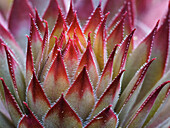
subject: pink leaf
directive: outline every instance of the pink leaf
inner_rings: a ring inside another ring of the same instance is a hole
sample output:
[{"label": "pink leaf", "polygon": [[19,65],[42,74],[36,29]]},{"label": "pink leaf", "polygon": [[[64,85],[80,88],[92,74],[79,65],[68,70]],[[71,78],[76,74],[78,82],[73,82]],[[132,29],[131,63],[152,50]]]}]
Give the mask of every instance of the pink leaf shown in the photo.
[{"label": "pink leaf", "polygon": [[70,0],[70,5],[69,10],[67,14],[66,20],[69,26],[73,21],[74,19],[74,13],[75,13],[73,9],[72,0]]},{"label": "pink leaf", "polygon": [[70,104],[75,110],[82,119],[85,120],[88,116],[91,111],[92,107],[93,108],[95,101],[95,99],[92,86],[88,77],[88,75],[86,71],[86,67],[84,67],[80,74],[79,74],[77,78],[69,89],[66,95],[66,98]]},{"label": "pink leaf", "polygon": [[74,127],[78,128],[82,128],[82,126],[81,122],[79,118],[69,105],[62,95],[58,101],[54,105],[47,113],[45,116],[44,121],[44,126],[50,128],[60,127],[67,128]]}]

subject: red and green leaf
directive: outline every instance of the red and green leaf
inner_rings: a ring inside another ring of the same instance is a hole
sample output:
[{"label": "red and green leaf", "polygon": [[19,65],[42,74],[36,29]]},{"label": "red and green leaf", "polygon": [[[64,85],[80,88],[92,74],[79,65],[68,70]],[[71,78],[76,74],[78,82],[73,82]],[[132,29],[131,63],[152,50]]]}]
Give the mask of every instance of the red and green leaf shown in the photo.
[{"label": "red and green leaf", "polygon": [[86,67],[84,67],[80,74],[79,74],[77,78],[69,89],[66,95],[66,98],[67,100],[74,109],[83,120],[85,120],[88,116],[92,109],[95,103],[95,99],[92,86],[89,79],[88,75],[86,71]]},{"label": "red and green leaf", "polygon": [[47,113],[45,116],[44,121],[44,126],[50,128],[60,127],[67,128],[74,127],[78,128],[82,128],[82,125],[80,120],[78,116],[77,115],[69,105],[62,95],[60,98],[54,105]]}]

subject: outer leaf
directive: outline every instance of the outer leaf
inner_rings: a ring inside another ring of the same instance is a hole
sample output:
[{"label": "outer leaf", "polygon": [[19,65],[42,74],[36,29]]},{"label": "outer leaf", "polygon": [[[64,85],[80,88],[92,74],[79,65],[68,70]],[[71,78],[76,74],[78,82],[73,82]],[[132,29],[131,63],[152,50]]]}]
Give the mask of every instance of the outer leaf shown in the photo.
[{"label": "outer leaf", "polygon": [[[145,78],[144,83],[140,93],[139,96],[143,96],[146,95],[145,89],[146,90],[152,90],[152,89],[155,85],[161,78],[164,74],[165,73],[165,69],[168,63],[168,49],[170,52],[170,49],[168,48],[170,45],[170,8],[166,17],[166,18],[156,34],[154,39],[154,43],[152,51],[151,57],[155,57],[157,58],[157,62],[153,64],[149,70],[146,75],[146,80]],[[139,98],[139,102],[141,99],[142,98]],[[149,85],[151,86],[146,86]],[[170,70],[169,68],[168,70]],[[163,33],[165,34],[162,34]]]},{"label": "outer leaf", "polygon": [[137,127],[141,127],[145,121],[155,101],[159,93],[162,89],[167,83],[170,83],[170,81],[166,82],[165,82],[155,89],[148,97],[143,103],[135,114],[135,115],[132,116],[126,125],[127,127],[131,127],[131,126],[135,127],[139,126]]},{"label": "outer leaf", "polygon": [[68,76],[70,79],[70,80],[74,80],[73,79],[75,73],[75,69],[78,67],[79,57],[78,59],[78,54],[76,50],[72,40],[69,40],[68,45],[69,45],[66,51],[65,50],[64,58],[65,64],[67,68]]},{"label": "outer leaf", "polygon": [[43,127],[40,123],[36,118],[29,108],[28,107],[26,103],[24,102],[26,110],[27,110],[27,115],[24,115],[20,121],[17,127],[20,128],[31,128],[29,127],[34,128],[43,128]]},{"label": "outer leaf", "polygon": [[1,77],[0,79],[1,80],[4,90],[5,97],[7,108],[8,106],[8,110],[11,117],[15,126],[17,126],[17,124],[19,120],[22,116],[22,113],[14,98],[11,94],[4,81]]},{"label": "outer leaf", "polygon": [[143,81],[147,71],[150,65],[155,59],[152,59],[151,61],[146,64],[140,69],[139,70],[134,76],[127,86],[126,88],[121,95],[116,106],[116,107],[115,111],[120,114],[119,115],[120,122],[119,126],[124,126],[124,122],[128,116],[129,111],[131,110],[136,100],[142,86]]},{"label": "outer leaf", "polygon": [[110,83],[112,79],[113,67],[113,62],[114,58],[118,45],[116,45],[109,57],[104,69],[102,73],[102,75],[96,89],[96,93],[98,99],[99,98]]},{"label": "outer leaf", "polygon": [[122,43],[119,49],[118,50],[118,51],[114,59],[113,70],[113,79],[117,76],[120,71],[125,68],[126,61],[129,47],[130,43],[131,40],[135,30],[135,28],[130,34]]},{"label": "outer leaf", "polygon": [[62,58],[61,55],[60,50],[57,55],[57,56],[52,64],[50,69],[44,81],[44,83],[43,87],[45,92],[50,100],[53,102],[59,98],[62,93],[66,91],[69,87],[69,82],[66,72],[65,66]]},{"label": "outer leaf", "polygon": [[26,85],[24,76],[21,70],[19,65],[15,60],[11,53],[10,53],[8,48],[6,48],[8,47],[4,45],[6,53],[7,60],[8,64],[9,72],[14,86],[15,90],[18,94],[19,98],[21,101],[25,101],[25,93],[22,92],[25,92],[26,88]]},{"label": "outer leaf", "polygon": [[11,121],[12,120],[9,120],[1,111],[0,113],[0,121],[1,119],[0,125],[1,127],[10,128],[15,128],[15,127]]},{"label": "outer leaf", "polygon": [[74,5],[75,5],[75,10],[77,10],[78,17],[79,17],[81,21],[83,21],[87,20],[89,16],[90,16],[93,11],[94,7],[93,9],[93,1],[91,0],[77,0]]},{"label": "outer leaf", "polygon": [[74,31],[76,31],[77,36],[79,39],[81,43],[85,48],[86,46],[86,40],[83,33],[82,29],[80,27],[76,13],[74,15],[74,19],[67,33],[67,35],[71,37],[72,39],[74,35]]},{"label": "outer leaf", "polygon": [[45,115],[46,111],[50,108],[50,104],[40,84],[38,81],[38,80],[35,75],[35,73],[33,73],[33,77],[28,87],[27,92],[27,102],[29,107],[37,116],[39,120],[41,120],[43,115]]},{"label": "outer leaf", "polygon": [[97,65],[95,64],[94,55],[93,57],[94,53],[92,53],[92,50],[91,43],[89,40],[88,45],[85,52],[84,53],[81,59],[75,75],[75,79],[78,75],[80,71],[81,72],[83,68],[86,64],[87,68],[87,70],[91,81],[93,86],[93,88],[95,88],[97,84],[96,84],[98,81],[98,74]]},{"label": "outer leaf", "polygon": [[112,110],[111,107],[111,105],[106,108],[98,115],[88,124],[87,125],[85,128],[97,128],[101,127],[106,128],[116,128],[118,123],[118,118]]},{"label": "outer leaf", "polygon": [[106,37],[105,32],[105,25],[107,17],[107,15],[110,13],[106,14],[104,18],[97,31],[93,46],[94,52],[96,56],[96,58],[98,62],[100,70],[101,72],[104,67],[106,55],[105,46],[106,48],[105,43],[105,35]]},{"label": "outer leaf", "polygon": [[120,92],[120,80],[122,75],[125,70],[121,71],[120,73],[113,81],[105,91],[98,101],[91,115],[91,118],[97,115],[98,113],[109,105],[111,104],[113,105],[112,107],[114,108],[118,100],[118,99]]},{"label": "outer leaf", "polygon": [[43,20],[44,19],[48,22],[49,26],[49,30],[51,31],[55,24],[57,20],[57,16],[59,11],[58,6],[59,8],[58,2],[55,0],[50,0],[49,4],[43,16]]},{"label": "outer leaf", "polygon": [[11,32],[14,36],[16,40],[19,43],[20,47],[24,50],[22,51],[26,51],[26,43],[25,43],[26,41],[25,34],[28,34],[29,33],[30,25],[30,19],[29,14],[32,14],[33,16],[33,11],[31,7],[28,2],[28,0],[14,0],[11,11],[9,19],[9,28]]},{"label": "outer leaf", "polygon": [[64,31],[67,31],[67,24],[66,23],[63,15],[60,8],[57,9],[59,9],[58,12],[59,10],[58,18],[54,27],[50,36],[50,40],[49,49],[50,52],[53,47],[55,43],[55,38],[54,37],[55,35],[58,39],[60,37],[64,29]]},{"label": "outer leaf", "polygon": [[21,64],[23,63],[24,54],[22,50],[18,44],[16,42],[14,38],[10,32],[7,32],[9,31],[0,24],[0,38],[2,38],[8,46],[9,47],[11,48],[17,57],[18,61],[22,63]]},{"label": "outer leaf", "polygon": [[69,10],[67,14],[66,20],[69,26],[73,21],[74,19],[74,12],[72,2],[72,0],[70,0],[70,5]]},{"label": "outer leaf", "polygon": [[91,36],[92,42],[93,44],[93,39],[95,32],[96,29],[100,23],[102,19],[101,4],[100,2],[98,6],[99,7],[97,7],[93,13],[92,13],[90,18],[86,25],[85,24],[84,33],[86,36],[87,37],[89,32],[92,32]]},{"label": "outer leaf", "polygon": [[124,17],[123,17],[116,26],[107,38],[107,39],[106,43],[107,42],[106,46],[107,48],[107,52],[109,56],[115,46],[116,44],[120,44],[123,39],[123,29],[124,21]]},{"label": "outer leaf", "polygon": [[77,78],[73,84],[69,89],[66,95],[66,98],[70,104],[82,119],[85,120],[88,116],[91,111],[92,107],[93,108],[95,101],[95,99],[92,86],[91,85],[90,81],[88,77],[88,75],[86,71],[86,67],[84,67],[82,71]]},{"label": "outer leaf", "polygon": [[[148,61],[149,61],[151,53],[153,43],[153,39],[157,30],[158,24],[159,23],[158,21],[156,25],[150,34],[142,41],[129,57],[127,61],[126,68],[127,69],[128,69],[124,76],[123,81],[122,88],[122,92],[125,89],[129,82],[132,78],[136,72],[142,65]],[[137,62],[137,64],[135,60],[139,60]]]},{"label": "outer leaf", "polygon": [[81,122],[79,118],[69,105],[64,98],[63,95],[62,95],[55,105],[49,110],[44,119],[44,126],[50,128],[58,128],[56,127],[67,128],[74,127],[78,128],[82,128],[82,126]]}]

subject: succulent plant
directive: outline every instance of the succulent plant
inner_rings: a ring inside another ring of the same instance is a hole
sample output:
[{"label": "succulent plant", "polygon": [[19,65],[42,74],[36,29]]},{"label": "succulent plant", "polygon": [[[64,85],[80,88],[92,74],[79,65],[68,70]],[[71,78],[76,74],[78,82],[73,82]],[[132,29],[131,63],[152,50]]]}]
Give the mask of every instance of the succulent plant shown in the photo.
[{"label": "succulent plant", "polygon": [[[156,0],[156,4],[151,0],[119,0],[105,0],[101,1],[95,0],[76,0],[70,1],[58,0],[14,0],[8,17],[8,11],[0,10],[0,99],[1,103],[0,116],[0,127],[11,128],[83,128],[109,128],[122,127],[135,128],[148,127],[152,128],[157,127],[170,127],[170,113],[168,108],[170,107],[170,56],[169,52],[170,36],[170,5],[168,0],[160,1]],[[156,17],[163,19],[155,22],[153,14],[157,12]],[[163,18],[161,17],[163,13],[163,8],[167,12]],[[155,12],[157,4],[161,9]]]}]

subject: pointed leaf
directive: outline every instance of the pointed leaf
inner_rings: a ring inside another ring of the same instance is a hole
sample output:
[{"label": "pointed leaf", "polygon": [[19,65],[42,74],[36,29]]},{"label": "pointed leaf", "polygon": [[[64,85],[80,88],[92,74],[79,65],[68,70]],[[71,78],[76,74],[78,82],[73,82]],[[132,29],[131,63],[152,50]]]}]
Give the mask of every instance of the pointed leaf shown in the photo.
[{"label": "pointed leaf", "polygon": [[57,55],[57,56],[52,64],[50,69],[44,81],[44,83],[43,87],[45,92],[50,100],[53,102],[59,98],[62,93],[66,91],[69,87],[69,82],[66,72],[65,66],[62,58],[61,55],[60,50]]},{"label": "pointed leaf", "polygon": [[69,128],[71,127],[82,128],[82,126],[81,122],[79,118],[69,105],[64,98],[63,95],[62,95],[55,105],[51,108],[45,116],[44,121],[44,126],[50,128],[56,128],[58,127]]},{"label": "pointed leaf", "polygon": [[72,80],[74,76],[76,70],[74,70],[78,67],[79,57],[78,59],[78,54],[76,50],[72,40],[69,40],[69,45],[66,51],[65,52],[64,57],[64,61],[67,68],[68,78],[69,76],[70,80]]},{"label": "pointed leaf", "polygon": [[36,118],[29,108],[28,107],[26,103],[24,102],[26,110],[27,110],[27,115],[24,115],[20,121],[17,127],[20,128],[31,128],[29,127],[34,128],[43,128],[43,127],[40,123]]},{"label": "pointed leaf", "polygon": [[104,91],[108,86],[110,83],[112,79],[113,67],[113,62],[117,47],[119,46],[117,45],[116,45],[109,57],[104,69],[98,84],[96,90],[96,94],[98,99],[100,97]]},{"label": "pointed leaf", "polygon": [[50,108],[50,104],[40,84],[38,81],[38,80],[35,75],[35,73],[33,73],[33,77],[28,87],[27,92],[27,103],[29,107],[34,113],[39,118],[37,119],[42,120],[42,116],[45,115],[46,111]]},{"label": "pointed leaf", "polygon": [[6,103],[6,104],[8,108],[9,113],[13,121],[15,126],[17,126],[17,124],[19,120],[22,116],[22,113],[14,98],[11,94],[4,81],[1,77],[0,80],[1,80],[4,90],[5,97]]},{"label": "pointed leaf", "polygon": [[95,9],[93,13],[92,13],[90,18],[85,26],[84,30],[84,34],[85,34],[87,38],[89,32],[91,32],[91,38],[93,43],[93,37],[95,33],[96,28],[97,28],[100,23],[102,19],[101,4],[100,2],[98,6],[96,9]]},{"label": "pointed leaf", "polygon": [[28,39],[27,53],[26,58],[27,56],[26,61],[26,86],[27,86],[29,82],[32,78],[34,69],[33,59],[31,47],[31,42],[29,37],[27,37]]},{"label": "pointed leaf", "polygon": [[25,93],[22,92],[25,92],[26,88],[25,80],[24,75],[21,70],[20,66],[19,65],[14,58],[7,47],[7,46],[4,45],[6,53],[6,54],[8,65],[9,70],[10,74],[15,90],[16,91],[18,95],[20,100],[23,101],[25,101]]},{"label": "pointed leaf", "polygon": [[119,126],[124,126],[125,121],[128,117],[129,119],[128,114],[129,112],[132,108],[136,100],[142,86],[143,81],[147,71],[150,65],[155,59],[152,59],[151,61],[146,64],[140,69],[137,72],[129,83],[126,88],[121,95],[116,106],[115,110],[118,114],[119,112],[119,117],[120,121]]},{"label": "pointed leaf", "polygon": [[116,114],[115,114],[111,108],[111,105],[110,105],[106,108],[98,115],[88,124],[87,125],[85,128],[97,128],[101,127],[106,128],[116,128],[118,123],[118,118]]},{"label": "pointed leaf", "polygon": [[[128,58],[127,64],[126,65],[126,69],[128,69],[124,76],[123,81],[122,88],[122,92],[125,89],[129,82],[132,78],[138,69],[145,63],[149,61],[151,53],[153,43],[153,39],[155,35],[158,25],[158,22],[155,27],[152,31],[138,46],[132,53]],[[136,64],[136,60],[138,60],[137,62]]]},{"label": "pointed leaf", "polygon": [[97,84],[98,80],[98,74],[97,65],[95,63],[94,57],[94,53],[92,53],[92,51],[91,42],[89,42],[85,52],[84,53],[81,59],[75,75],[75,79],[82,70],[85,65],[87,66],[87,71],[88,73],[93,86],[93,88],[95,88]]},{"label": "pointed leaf", "polygon": [[74,32],[74,42],[77,46],[78,47],[77,52],[78,50],[82,53],[84,53],[85,49],[82,45],[76,33],[76,29]]},{"label": "pointed leaf", "polygon": [[70,5],[69,10],[67,14],[66,20],[69,26],[73,21],[74,19],[74,12],[72,2],[72,0],[70,0]]},{"label": "pointed leaf", "polygon": [[91,111],[92,107],[93,108],[95,101],[95,99],[92,86],[91,85],[90,81],[88,77],[88,75],[86,71],[86,67],[84,67],[82,71],[74,82],[72,86],[69,89],[66,95],[66,98],[67,100],[74,109],[83,120],[85,120],[88,116]]},{"label": "pointed leaf", "polygon": [[126,61],[129,47],[130,43],[131,40],[135,30],[135,28],[130,34],[122,43],[119,49],[118,50],[118,51],[114,59],[113,70],[113,78],[115,78],[120,71],[125,68]]},{"label": "pointed leaf", "polygon": [[105,44],[105,35],[106,37],[105,32],[105,25],[107,17],[109,13],[107,14],[106,14],[104,18],[97,31],[94,42],[93,46],[94,52],[96,56],[96,58],[98,62],[100,70],[101,71],[103,70],[105,63],[106,54],[105,47],[106,47]]},{"label": "pointed leaf", "polygon": [[128,127],[132,127],[130,126],[137,127],[135,126],[139,127],[143,127],[142,126],[146,119],[155,101],[155,100],[157,97],[159,93],[162,89],[167,83],[170,83],[170,81],[166,82],[165,82],[155,89],[148,97],[143,103],[138,110],[130,119],[130,121],[125,125]]},{"label": "pointed leaf", "polygon": [[57,9],[59,9],[58,12],[59,10],[58,18],[54,27],[50,36],[50,40],[49,49],[50,52],[53,47],[55,43],[55,38],[54,37],[55,35],[58,39],[60,37],[63,31],[63,30],[67,31],[67,24],[66,23],[63,15],[60,8]]},{"label": "pointed leaf", "polygon": [[84,36],[83,32],[78,21],[78,19],[76,13],[74,14],[74,18],[73,22],[72,22],[70,27],[67,33],[67,35],[71,37],[73,40],[74,35],[74,31],[76,31],[77,36],[79,39],[81,43],[85,48],[86,46],[86,40]]},{"label": "pointed leaf", "polygon": [[44,19],[48,22],[49,26],[49,30],[51,31],[55,24],[57,20],[57,16],[59,11],[58,7],[59,7],[57,0],[50,0],[49,4],[43,16],[43,20]]},{"label": "pointed leaf", "polygon": [[35,10],[35,14],[36,12],[35,18],[35,22],[38,27],[38,28],[42,35],[44,35],[45,31],[45,27],[44,26],[43,21],[40,17],[36,9]]},{"label": "pointed leaf", "polygon": [[107,52],[109,56],[116,44],[120,44],[123,39],[123,31],[124,21],[124,17],[121,18],[123,19],[121,19],[113,30],[107,38],[107,39],[106,43],[107,42],[106,46],[107,48]]},{"label": "pointed leaf", "polygon": [[29,33],[30,25],[30,19],[29,14],[32,14],[33,16],[33,11],[28,1],[29,0],[14,0],[11,11],[9,19],[9,28],[11,32],[14,36],[16,40],[19,43],[20,47],[24,50],[22,51],[26,51],[26,43],[25,43],[26,41],[25,34],[28,34]]},{"label": "pointed leaf", "polygon": [[120,82],[120,80],[122,75],[125,70],[121,71],[120,73],[113,81],[105,91],[98,101],[91,115],[91,118],[98,114],[101,111],[109,105],[111,104],[112,106],[113,104],[112,108],[114,108],[118,100],[118,99],[120,92],[120,88],[121,90],[120,85],[121,87]]}]

